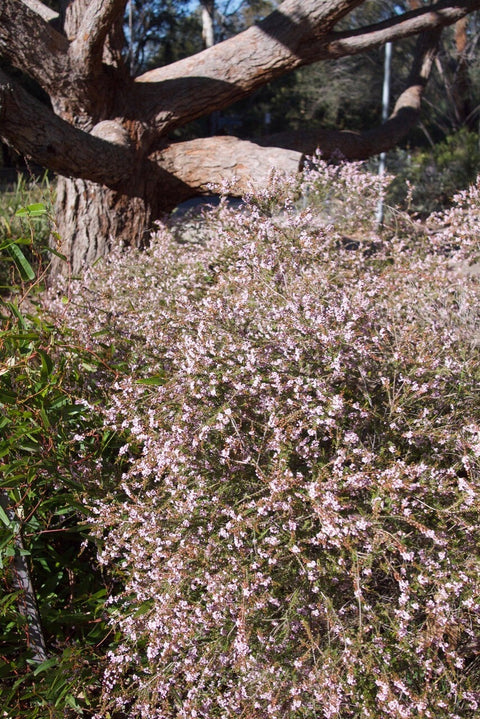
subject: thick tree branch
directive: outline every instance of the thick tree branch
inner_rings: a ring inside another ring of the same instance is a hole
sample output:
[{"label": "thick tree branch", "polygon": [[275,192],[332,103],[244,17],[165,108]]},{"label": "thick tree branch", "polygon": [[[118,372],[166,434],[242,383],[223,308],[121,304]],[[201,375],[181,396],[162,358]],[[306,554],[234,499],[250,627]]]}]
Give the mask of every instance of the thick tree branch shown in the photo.
[{"label": "thick tree branch", "polygon": [[236,100],[248,95],[257,87],[302,64],[302,53],[309,43],[314,41],[321,27],[322,34],[331,29],[334,24],[356,7],[362,4],[362,0],[326,0],[320,3],[316,0],[285,0],[279,8],[258,24],[228,40],[193,56],[159,69],[148,72],[136,79],[137,86],[131,89],[133,96],[130,104],[138,108],[140,113],[146,113],[160,131],[166,131],[202,115],[207,107],[212,110],[227,106]]},{"label": "thick tree branch", "polygon": [[438,28],[453,24],[463,18],[476,9],[480,9],[480,0],[462,0],[452,3],[445,0],[436,4],[433,9],[421,8],[373,25],[360,28],[356,30],[339,33],[333,33],[326,37],[326,42],[329,59],[358,54],[392,40],[397,40]]},{"label": "thick tree branch", "polygon": [[154,161],[163,169],[199,194],[211,194],[213,185],[221,186],[228,182],[230,194],[243,194],[252,188],[258,190],[266,186],[273,170],[292,174],[298,172],[302,159],[302,153],[295,151],[273,147],[261,147],[254,143],[227,136],[219,136],[199,139],[173,144],[161,152],[156,153],[149,158]]},{"label": "thick tree branch", "polygon": [[441,30],[437,30],[422,34],[418,40],[411,71],[405,89],[397,100],[393,111],[387,121],[380,126],[363,132],[339,131],[304,131],[280,133],[263,139],[260,142],[301,151],[306,155],[313,155],[318,148],[324,158],[336,156],[350,160],[363,160],[392,148],[403,138],[418,121],[423,91],[427,83],[435,57]]},{"label": "thick tree branch", "polygon": [[131,174],[133,152],[127,146],[114,143],[125,140],[121,133],[111,141],[81,131],[61,119],[42,103],[32,97],[16,83],[10,80],[6,74],[0,70],[0,137],[14,146],[16,150],[41,165],[61,174],[72,177],[79,177],[110,186],[115,186]]},{"label": "thick tree branch", "polygon": [[[153,121],[158,132],[164,133],[204,114],[207,107],[209,112],[226,107],[287,71],[312,62],[364,51],[378,46],[389,40],[411,36],[421,31],[446,26],[480,7],[480,0],[463,0],[453,3],[442,0],[429,6],[394,17],[385,23],[347,33],[331,33],[332,24],[339,19],[339,8],[336,2],[307,2],[289,0],[257,26],[197,54],[165,67],[150,71],[137,78],[131,91],[132,118],[143,117]],[[343,16],[361,2],[342,2],[341,9]]]},{"label": "thick tree branch", "polygon": [[88,5],[79,27],[75,38],[71,43],[69,55],[77,74],[87,77],[93,73],[95,68],[100,66],[102,59],[103,46],[108,33],[117,19],[123,15],[127,0],[92,0]]},{"label": "thick tree branch", "polygon": [[207,107],[212,110],[227,106],[236,100],[248,95],[257,87],[264,84],[301,64],[301,47],[314,40],[320,27],[324,33],[349,12],[362,3],[362,0],[326,0],[320,3],[316,0],[287,0],[263,21],[234,37],[193,56],[159,69],[145,73],[136,79],[131,104],[155,123],[158,131],[166,131],[202,115]]},{"label": "thick tree branch", "polygon": [[430,73],[441,30],[423,34],[419,39],[407,87],[398,99],[391,117],[380,127],[363,133],[327,131],[287,133],[262,139],[261,145],[231,137],[212,137],[174,144],[151,157],[160,167],[173,175],[198,193],[210,193],[211,185],[229,183],[229,193],[240,195],[252,188],[259,190],[266,186],[273,170],[293,174],[299,170],[306,155],[313,155],[318,147],[325,158],[336,155],[350,160],[361,160],[388,149],[395,145],[418,120],[422,93]]},{"label": "thick tree branch", "polygon": [[58,20],[59,14],[47,6],[43,4],[40,0],[23,0],[23,3],[29,7],[39,15],[47,22],[50,22]]},{"label": "thick tree branch", "polygon": [[32,77],[49,93],[53,92],[58,86],[60,78],[66,73],[67,65],[68,40],[61,34],[52,28],[42,16],[21,0],[0,0],[0,55],[8,59],[11,64]]}]

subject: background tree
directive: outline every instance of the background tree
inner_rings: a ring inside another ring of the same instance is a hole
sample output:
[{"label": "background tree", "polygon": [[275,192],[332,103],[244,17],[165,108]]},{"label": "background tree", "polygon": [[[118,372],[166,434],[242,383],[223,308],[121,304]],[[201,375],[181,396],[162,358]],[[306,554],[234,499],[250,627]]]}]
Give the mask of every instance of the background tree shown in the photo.
[{"label": "background tree", "polygon": [[168,64],[201,50],[201,30],[198,15],[190,11],[190,3],[186,0],[132,0],[128,3],[127,12],[126,30],[128,50],[127,54],[130,74],[135,75],[155,66]]},{"label": "background tree", "polygon": [[[60,0],[58,15],[38,0],[0,0],[0,54],[8,63],[35,80],[50,97],[51,108],[36,99],[4,69],[0,72],[0,135],[21,153],[60,174],[57,192],[57,226],[64,243],[60,249],[70,260],[74,272],[108,252],[113,243],[142,245],[153,221],[185,198],[210,191],[212,182],[235,181],[231,192],[242,193],[250,181],[259,186],[266,184],[271,168],[295,172],[301,165],[304,156],[319,146],[325,157],[335,153],[351,159],[361,159],[394,146],[418,119],[421,98],[434,58],[441,28],[455,23],[480,7],[480,0],[426,3],[414,10],[398,8],[385,17],[385,4],[368,4],[377,9],[368,21],[353,28],[346,21],[367,4],[361,0],[328,0],[324,2],[287,0],[258,24],[194,55],[132,77],[125,59],[123,25],[126,0]],[[262,138],[261,144],[223,136],[172,142],[173,131],[200,117],[227,107],[287,72],[314,62],[360,54],[391,40],[411,37],[419,35],[410,75],[387,123],[363,133],[316,129],[294,131]]]}]

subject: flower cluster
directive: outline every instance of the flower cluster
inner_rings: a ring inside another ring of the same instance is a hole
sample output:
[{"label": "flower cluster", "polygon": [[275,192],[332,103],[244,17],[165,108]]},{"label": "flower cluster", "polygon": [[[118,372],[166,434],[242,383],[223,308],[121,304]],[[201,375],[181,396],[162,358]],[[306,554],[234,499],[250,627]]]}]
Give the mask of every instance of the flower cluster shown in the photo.
[{"label": "flower cluster", "polygon": [[[478,333],[480,288],[473,267],[478,251],[478,188],[449,214],[434,219],[442,229],[435,233],[376,233],[374,215],[382,184],[356,166],[327,167],[318,162],[306,171],[302,182],[280,183],[248,200],[240,212],[223,203],[207,216],[210,240],[180,245],[170,227],[159,227],[146,253],[114,257],[73,288],[70,305],[58,307],[92,347],[108,341],[129,362],[129,373],[113,387],[104,422],[130,437],[120,453],[130,461],[117,493],[93,504],[103,563],[114,569],[124,588],[109,600],[119,645],[111,652],[99,718],[122,715],[147,719],[215,719],[445,718],[472,717],[480,706],[475,655],[480,630],[478,489],[480,454]],[[324,203],[346,191],[343,210],[327,216]],[[86,292],[96,298],[95,313],[79,309]]]}]

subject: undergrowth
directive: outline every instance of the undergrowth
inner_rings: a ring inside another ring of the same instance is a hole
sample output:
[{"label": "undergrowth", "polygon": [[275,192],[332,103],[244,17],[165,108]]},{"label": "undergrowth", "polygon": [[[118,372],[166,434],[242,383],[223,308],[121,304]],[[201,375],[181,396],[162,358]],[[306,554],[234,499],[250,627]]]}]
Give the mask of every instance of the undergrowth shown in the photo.
[{"label": "undergrowth", "polygon": [[19,175],[16,186],[0,193],[0,295],[5,297],[24,283],[41,282],[49,260],[49,236],[53,229],[52,224],[53,191],[47,175],[39,180],[27,181],[23,175]]},{"label": "undergrowth", "polygon": [[125,438],[118,453],[126,464],[119,485],[87,500],[102,564],[119,582],[106,604],[118,644],[110,649],[94,717],[247,719],[468,718],[479,713],[479,396],[479,185],[459,195],[452,210],[431,218],[425,227],[397,218],[395,232],[377,233],[374,217],[383,184],[354,165],[329,167],[318,161],[298,182],[277,179],[266,192],[247,198],[241,213],[224,204],[209,213],[210,238],[202,243],[179,244],[169,226],[159,227],[148,250],[114,255],[67,288],[60,281],[47,303],[55,322],[69,327],[77,344],[129,367],[112,385],[101,372],[94,377],[99,390],[109,395],[103,418],[105,430]]},{"label": "undergrowth", "polygon": [[[43,244],[47,236],[38,236],[39,221],[47,228],[49,207],[29,195],[27,207],[12,206],[17,216],[3,223],[2,259],[7,262],[5,293],[0,302],[0,580],[2,593],[0,601],[0,716],[10,719],[58,718],[89,715],[100,688],[107,647],[115,639],[108,622],[105,601],[117,582],[97,564],[96,545],[88,529],[89,514],[84,501],[104,495],[104,488],[114,486],[121,471],[118,459],[118,440],[115,432],[106,428],[96,406],[103,399],[108,381],[113,382],[122,368],[110,361],[109,352],[93,352],[77,341],[58,316],[53,320],[42,311],[40,290],[46,269]],[[97,385],[96,376],[102,376],[103,385]]]}]

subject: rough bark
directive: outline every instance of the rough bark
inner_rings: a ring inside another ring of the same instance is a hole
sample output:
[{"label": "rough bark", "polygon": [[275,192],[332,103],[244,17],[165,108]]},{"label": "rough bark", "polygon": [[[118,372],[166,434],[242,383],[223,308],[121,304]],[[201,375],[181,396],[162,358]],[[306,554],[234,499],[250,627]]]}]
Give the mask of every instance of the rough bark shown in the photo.
[{"label": "rough bark", "polygon": [[227,136],[218,136],[174,144],[154,156],[157,162],[173,175],[200,194],[208,194],[212,184],[218,187],[227,186],[231,195],[240,195],[252,189],[257,191],[267,186],[272,172],[275,171],[287,174],[293,174],[299,170],[302,162],[302,153],[294,150],[277,147],[259,147],[258,144]]},{"label": "rough bark", "polygon": [[65,262],[56,256],[53,260],[53,271],[76,275],[85,267],[90,266],[99,258],[106,255],[115,247],[122,247],[130,245],[143,246],[152,222],[152,208],[141,196],[132,198],[86,180],[67,178],[59,175],[57,183],[56,212],[57,221],[55,249],[67,258]]},{"label": "rough bark", "polygon": [[82,269],[92,265],[99,258],[108,254],[113,248],[142,247],[146,245],[157,220],[161,219],[179,203],[196,195],[198,190],[153,164],[146,162],[120,190],[114,190],[90,181],[59,176],[57,181],[55,249],[67,259],[52,257],[52,272],[77,275]]},{"label": "rough bark", "polygon": [[[28,74],[38,82],[48,93],[57,91],[59,82],[67,70],[65,61],[68,48],[68,41],[64,36],[52,28],[46,20],[29,5],[17,0],[1,0],[0,23],[0,55],[5,58],[14,66]],[[28,33],[22,29],[28,27]]]},{"label": "rough bark", "polygon": [[[480,0],[437,1],[424,4],[413,0],[407,13],[393,12],[389,20],[339,33],[336,24],[366,0],[285,0],[269,17],[242,33],[186,59],[131,79],[120,53],[123,36],[121,19],[127,0],[61,0],[59,17],[38,0],[0,0],[0,56],[39,82],[51,97],[52,110],[36,100],[0,71],[0,136],[19,152],[60,174],[57,205],[58,229],[64,243],[60,249],[69,259],[69,265],[55,263],[76,273],[116,245],[143,245],[154,220],[187,197],[208,192],[212,184],[229,182],[233,192],[241,193],[251,185],[263,187],[273,168],[290,172],[299,169],[305,156],[319,147],[325,156],[339,153],[348,159],[358,159],[387,150],[399,141],[418,118],[420,102],[435,50],[435,30],[453,24],[480,7]],[[262,139],[262,145],[226,137],[206,138],[172,145],[168,133],[194,119],[226,107],[284,73],[311,62],[362,52],[396,39],[422,34],[408,86],[397,102],[393,114],[384,125],[364,133],[302,132]],[[204,7],[213,8],[213,0],[202,0]]]},{"label": "rough bark", "polygon": [[127,0],[93,0],[88,4],[82,17],[78,19],[78,28],[76,28],[75,36],[69,48],[69,56],[82,74],[87,78],[100,67],[102,59],[105,40],[112,26],[124,11]]},{"label": "rough bark", "polygon": [[[19,529],[14,540],[14,555],[12,563],[12,584],[19,593],[17,602],[18,610],[25,620],[26,634],[28,646],[32,653],[32,660],[37,663],[41,663],[48,658],[45,639],[30,570],[28,559],[25,552],[22,536]],[[10,502],[7,491],[0,488],[0,505],[13,525],[17,522],[15,511]]]},{"label": "rough bark", "polygon": [[53,171],[67,174],[114,186],[130,176],[133,159],[133,151],[129,146],[129,138],[120,124],[112,121],[95,126],[90,133],[78,129],[56,115],[44,105],[30,95],[17,83],[0,70],[0,124],[7,144],[11,144],[21,153]]}]

